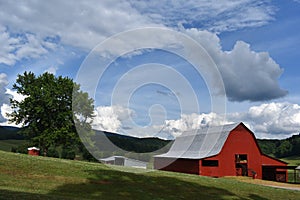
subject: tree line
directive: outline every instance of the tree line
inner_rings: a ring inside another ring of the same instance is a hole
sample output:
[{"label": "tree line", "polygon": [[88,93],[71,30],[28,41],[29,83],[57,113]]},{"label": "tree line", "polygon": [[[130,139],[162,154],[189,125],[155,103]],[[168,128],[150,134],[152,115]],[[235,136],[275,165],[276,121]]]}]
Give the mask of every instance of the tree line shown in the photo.
[{"label": "tree line", "polygon": [[259,138],[258,143],[263,153],[279,158],[294,156],[299,156],[300,158],[300,133],[297,135],[295,135],[289,138],[281,140],[269,139],[260,139]]}]

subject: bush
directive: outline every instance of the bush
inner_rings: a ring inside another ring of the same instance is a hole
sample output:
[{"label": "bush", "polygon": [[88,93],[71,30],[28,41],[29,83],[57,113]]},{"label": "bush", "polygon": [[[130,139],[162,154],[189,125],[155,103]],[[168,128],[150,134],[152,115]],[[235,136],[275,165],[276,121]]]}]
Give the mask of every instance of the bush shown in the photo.
[{"label": "bush", "polygon": [[48,150],[47,154],[45,154],[49,157],[59,158],[59,153],[54,147],[50,147]]},{"label": "bush", "polygon": [[82,150],[82,155],[83,159],[91,162],[97,162],[98,160],[94,158],[94,156],[84,147]]},{"label": "bush", "polygon": [[69,147],[65,147],[62,149],[61,158],[66,159],[74,160],[74,159],[76,155],[76,154],[73,148]]}]

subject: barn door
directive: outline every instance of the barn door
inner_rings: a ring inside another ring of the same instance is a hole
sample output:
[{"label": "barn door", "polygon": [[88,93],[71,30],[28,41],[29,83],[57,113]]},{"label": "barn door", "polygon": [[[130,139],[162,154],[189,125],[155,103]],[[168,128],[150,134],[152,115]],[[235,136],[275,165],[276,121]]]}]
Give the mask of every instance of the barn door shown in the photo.
[{"label": "barn door", "polygon": [[247,154],[236,154],[235,157],[236,174],[238,176],[248,176],[248,163]]}]

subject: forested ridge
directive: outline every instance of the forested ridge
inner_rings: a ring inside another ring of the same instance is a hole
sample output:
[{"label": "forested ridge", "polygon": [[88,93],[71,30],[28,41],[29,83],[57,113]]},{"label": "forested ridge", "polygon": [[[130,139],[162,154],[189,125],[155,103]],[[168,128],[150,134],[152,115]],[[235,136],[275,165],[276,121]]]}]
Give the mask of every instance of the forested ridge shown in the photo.
[{"label": "forested ridge", "polygon": [[[257,139],[258,143],[263,153],[269,155],[274,156],[278,158],[293,156],[300,156],[300,134],[298,134],[286,139]],[[103,132],[109,139],[119,147],[124,149],[128,151],[141,152],[149,152],[161,148],[169,143],[170,141],[163,140],[158,138],[144,138],[144,139],[127,136],[120,135],[115,133]],[[19,140],[24,138],[22,135],[18,134],[19,128],[11,127],[0,127],[0,140],[4,140],[15,139]],[[98,131],[97,133],[99,134],[102,133]]]},{"label": "forested ridge", "polygon": [[297,135],[295,135],[289,138],[280,140],[276,139],[258,139],[258,143],[263,153],[267,154],[268,155],[274,156],[278,158],[280,158],[292,156],[300,156],[300,133]]}]

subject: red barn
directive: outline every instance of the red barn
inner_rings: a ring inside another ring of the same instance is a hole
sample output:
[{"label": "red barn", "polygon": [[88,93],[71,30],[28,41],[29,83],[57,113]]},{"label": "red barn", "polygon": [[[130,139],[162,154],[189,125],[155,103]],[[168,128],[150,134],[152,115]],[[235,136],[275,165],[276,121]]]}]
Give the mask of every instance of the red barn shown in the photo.
[{"label": "red barn", "polygon": [[40,150],[39,148],[33,147],[29,147],[28,149],[27,147],[28,153],[29,155],[38,156],[39,156]]},{"label": "red barn", "polygon": [[205,128],[194,131],[185,132],[179,137],[177,137],[170,149],[167,153],[160,155],[154,156],[154,168],[156,169],[209,176],[215,177],[230,176],[252,176],[260,179],[281,181],[286,183],[287,177],[287,171],[286,169],[287,163],[263,154],[259,147],[253,132],[246,127],[242,122],[237,124],[233,124],[221,126]]}]

